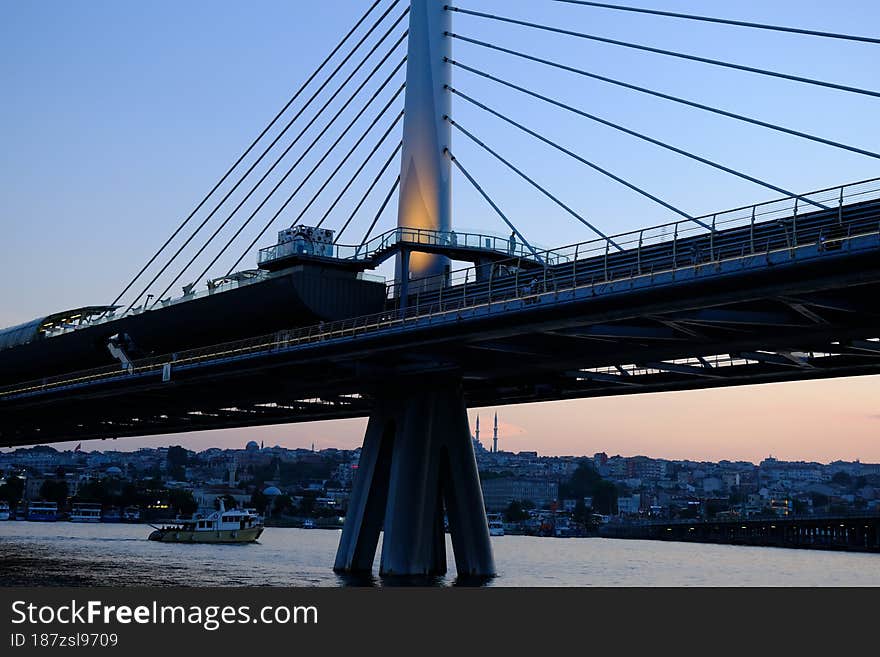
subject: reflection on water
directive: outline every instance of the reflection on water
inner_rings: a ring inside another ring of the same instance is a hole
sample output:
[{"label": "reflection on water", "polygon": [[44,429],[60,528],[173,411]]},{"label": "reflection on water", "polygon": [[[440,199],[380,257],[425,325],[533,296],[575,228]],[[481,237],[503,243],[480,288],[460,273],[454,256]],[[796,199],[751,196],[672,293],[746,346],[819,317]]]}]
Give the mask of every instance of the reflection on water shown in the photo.
[{"label": "reflection on water", "polygon": [[499,576],[491,580],[457,581],[449,542],[450,572],[446,577],[393,579],[368,576],[337,575],[331,571],[340,531],[268,528],[257,544],[231,545],[188,545],[147,542],[148,525],[0,522],[0,586],[386,586],[397,585],[463,586],[727,586],[752,585],[810,586],[853,585],[880,586],[880,555],[753,547],[617,540],[596,538],[564,539],[509,536],[492,538]]}]

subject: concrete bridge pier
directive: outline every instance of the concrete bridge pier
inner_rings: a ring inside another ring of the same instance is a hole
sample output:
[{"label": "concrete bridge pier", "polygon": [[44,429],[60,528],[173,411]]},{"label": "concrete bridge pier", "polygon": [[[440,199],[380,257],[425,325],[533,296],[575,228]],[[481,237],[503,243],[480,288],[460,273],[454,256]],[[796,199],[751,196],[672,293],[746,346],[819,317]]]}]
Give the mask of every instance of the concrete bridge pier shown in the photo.
[{"label": "concrete bridge pier", "polygon": [[406,387],[402,386],[382,393],[370,417],[358,470],[334,566],[337,572],[371,572],[380,532],[384,530],[380,575],[408,576],[440,575],[446,573],[446,550],[443,516],[447,514],[458,576],[478,577],[495,575],[495,570],[476,462],[460,382],[453,380],[439,380]]}]

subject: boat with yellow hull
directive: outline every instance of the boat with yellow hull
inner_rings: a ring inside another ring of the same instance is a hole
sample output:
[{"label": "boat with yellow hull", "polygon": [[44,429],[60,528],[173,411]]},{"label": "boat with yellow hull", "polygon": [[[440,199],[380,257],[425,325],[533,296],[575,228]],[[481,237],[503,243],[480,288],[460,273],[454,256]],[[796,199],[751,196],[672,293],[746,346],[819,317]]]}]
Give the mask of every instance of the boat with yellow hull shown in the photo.
[{"label": "boat with yellow hull", "polygon": [[195,514],[191,519],[173,523],[157,528],[149,536],[149,540],[170,543],[249,543],[257,541],[264,529],[262,518],[255,511],[248,509],[238,509],[226,510],[221,502],[220,509],[207,515]]}]

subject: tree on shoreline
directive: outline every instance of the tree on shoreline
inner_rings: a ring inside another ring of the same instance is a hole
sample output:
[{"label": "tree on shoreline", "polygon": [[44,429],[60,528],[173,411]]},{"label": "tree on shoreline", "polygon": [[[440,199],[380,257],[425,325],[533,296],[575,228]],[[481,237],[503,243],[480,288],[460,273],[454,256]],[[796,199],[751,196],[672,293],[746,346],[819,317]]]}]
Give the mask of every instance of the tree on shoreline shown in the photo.
[{"label": "tree on shoreline", "polygon": [[66,502],[69,494],[69,488],[67,482],[63,480],[46,479],[42,484],[40,490],[40,496],[43,500],[57,503],[60,507]]}]

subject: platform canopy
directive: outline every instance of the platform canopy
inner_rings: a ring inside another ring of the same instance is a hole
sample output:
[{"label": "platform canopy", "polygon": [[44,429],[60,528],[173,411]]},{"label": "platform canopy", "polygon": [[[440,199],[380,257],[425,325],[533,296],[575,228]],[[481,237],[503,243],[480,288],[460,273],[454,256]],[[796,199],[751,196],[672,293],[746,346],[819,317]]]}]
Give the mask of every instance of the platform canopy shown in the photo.
[{"label": "platform canopy", "polygon": [[26,344],[40,338],[46,330],[67,324],[77,324],[93,316],[114,310],[115,306],[87,306],[56,313],[0,330],[0,350],[7,349]]}]

